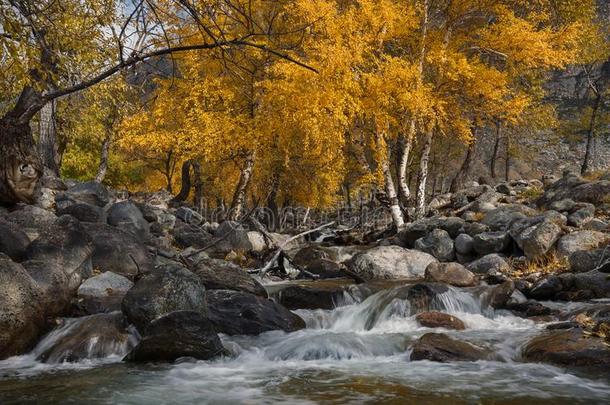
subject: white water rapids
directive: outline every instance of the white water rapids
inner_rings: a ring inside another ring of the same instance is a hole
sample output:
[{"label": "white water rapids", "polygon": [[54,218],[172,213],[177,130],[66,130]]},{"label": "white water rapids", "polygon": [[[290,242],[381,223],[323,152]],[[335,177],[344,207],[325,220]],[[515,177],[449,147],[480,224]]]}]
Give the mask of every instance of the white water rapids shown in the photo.
[{"label": "white water rapids", "polygon": [[[435,297],[430,306],[464,320],[466,331],[452,331],[422,327],[415,320],[415,309],[393,288],[376,293],[361,302],[346,294],[344,305],[332,310],[296,311],[307,323],[306,329],[289,334],[279,331],[265,333],[259,336],[222,336],[223,344],[234,356],[211,361],[186,361],[167,365],[133,365],[119,362],[126,348],[112,347],[107,358],[76,363],[42,364],[34,359],[51,340],[61,338],[61,330],[48,335],[30,355],[15,357],[0,362],[0,403],[55,402],[140,404],[175,403],[401,403],[463,404],[480,403],[517,404],[531,403],[542,404],[607,403],[610,393],[609,377],[573,373],[547,365],[520,362],[520,347],[545,326],[482,306],[478,295],[471,290],[452,289]],[[443,333],[491,349],[497,357],[492,361],[441,363],[409,360],[409,347],[419,336],[431,331]]]}]

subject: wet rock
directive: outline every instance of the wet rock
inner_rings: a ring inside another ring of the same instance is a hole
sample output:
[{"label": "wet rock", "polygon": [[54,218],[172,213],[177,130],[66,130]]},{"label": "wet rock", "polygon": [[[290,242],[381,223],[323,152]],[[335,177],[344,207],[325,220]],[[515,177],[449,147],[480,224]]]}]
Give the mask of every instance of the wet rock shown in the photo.
[{"label": "wet rock", "polygon": [[528,295],[533,298],[539,300],[546,300],[554,298],[556,294],[562,291],[564,288],[560,278],[553,275],[540,281],[529,291]]},{"label": "wet rock", "polygon": [[435,229],[426,236],[417,240],[414,245],[414,249],[433,255],[437,260],[445,262],[455,260],[455,253],[453,240],[452,240],[447,231],[440,229]]},{"label": "wet rock", "polygon": [[489,357],[489,352],[482,348],[473,345],[469,343],[460,341],[452,338],[444,334],[436,333],[427,333],[417,340],[412,348],[412,352],[410,357],[411,361],[426,360],[438,362],[471,361],[483,360]]},{"label": "wet rock", "polygon": [[268,299],[248,293],[226,290],[210,290],[208,293],[209,317],[218,332],[230,335],[254,335],[273,330],[282,330],[286,332],[291,332],[305,328],[305,322],[298,316],[282,306]]},{"label": "wet rock", "polygon": [[464,233],[457,236],[454,242],[456,252],[462,255],[471,255],[474,251],[474,242],[473,238],[469,235]]},{"label": "wet rock", "polygon": [[160,361],[173,361],[182,357],[189,357],[202,360],[207,360],[224,354],[225,350],[211,321],[196,311],[175,311],[154,320],[147,327],[145,333],[138,345],[126,356],[125,360],[135,362]]},{"label": "wet rock", "polygon": [[483,301],[490,306],[494,308],[505,308],[515,290],[515,285],[513,281],[509,279],[498,285],[492,287],[484,294]]},{"label": "wet rock", "polygon": [[448,314],[440,312],[434,311],[429,312],[424,312],[417,314],[416,319],[421,326],[432,328],[441,328],[459,330],[465,330],[465,325],[460,319]]},{"label": "wet rock", "polygon": [[267,293],[264,287],[247,273],[247,271],[232,263],[224,260],[209,258],[198,262],[192,271],[199,277],[206,289],[210,290],[217,289],[221,289],[241,291],[261,296],[267,298]]},{"label": "wet rock", "polygon": [[57,199],[68,198],[100,207],[103,207],[109,203],[111,198],[109,191],[104,185],[94,182],[86,182],[77,184],[65,191],[62,195],[58,195]]},{"label": "wet rock", "polygon": [[379,246],[358,254],[354,256],[351,260],[347,262],[347,271],[349,275],[360,281],[412,279],[423,277],[426,267],[432,262],[437,261],[432,255],[415,250],[406,249],[396,246]]},{"label": "wet rock", "polygon": [[472,262],[467,266],[467,269],[476,274],[486,274],[491,272],[506,273],[511,272],[511,267],[503,257],[498,254],[491,254],[484,256],[479,259]]},{"label": "wet rock", "polygon": [[561,257],[567,257],[571,254],[578,251],[586,251],[595,249],[600,245],[610,239],[610,238],[607,234],[600,232],[586,230],[582,230],[568,234],[560,238],[557,244],[557,254]]},{"label": "wet rock", "polygon": [[0,359],[24,353],[33,345],[44,327],[44,313],[41,304],[41,293],[36,283],[21,265],[13,262],[6,255],[0,255]]},{"label": "wet rock", "polygon": [[116,311],[121,309],[121,303],[127,291],[133,287],[133,283],[128,279],[120,275],[110,272],[105,272],[100,275],[88,279],[83,282],[78,289],[77,294],[77,306],[82,313],[91,314]]},{"label": "wet rock", "polygon": [[128,201],[122,201],[112,204],[108,210],[107,217],[108,224],[114,226],[134,235],[141,240],[147,240],[150,236],[150,226],[139,209],[133,202],[126,200]]},{"label": "wet rock", "polygon": [[130,350],[135,344],[135,338],[129,333],[123,315],[119,312],[104,314],[98,314],[80,318],[64,320],[64,323],[42,340],[35,350],[38,361],[56,364],[66,362],[77,362],[87,359],[105,358],[114,355],[122,355]]},{"label": "wet rock", "polygon": [[106,224],[82,224],[92,238],[94,247],[94,252],[92,257],[93,267],[102,272],[108,271],[128,277],[133,277],[139,273],[146,273],[151,271],[153,267],[152,259],[149,257],[148,250],[136,237],[122,230]]},{"label": "wet rock", "polygon": [[297,285],[284,288],[276,294],[275,298],[278,303],[291,310],[302,309],[308,309],[312,310],[319,309],[323,309],[327,310],[334,309],[341,298],[344,290],[340,287],[335,289],[323,288],[317,288],[313,286],[304,286]]},{"label": "wet rock", "polygon": [[82,222],[105,222],[106,218],[103,209],[98,206],[82,202],[74,202],[57,208],[57,214],[61,216],[62,215],[70,215],[76,218]]},{"label": "wet rock", "polygon": [[483,255],[494,253],[498,253],[506,251],[510,245],[511,239],[507,232],[486,232],[476,235],[473,239],[473,245],[474,249],[478,254]]},{"label": "wet rock", "polygon": [[135,325],[140,332],[144,331],[150,322],[155,319],[174,311],[196,311],[201,313],[205,316],[207,312],[205,287],[199,277],[180,265],[169,264],[161,267],[141,278],[127,293],[122,302],[122,311],[130,322]]},{"label": "wet rock", "polygon": [[427,267],[425,271],[425,279],[428,281],[432,281],[446,283],[455,286],[461,287],[472,286],[477,284],[476,276],[459,263],[446,263],[432,262]]},{"label": "wet rock", "polygon": [[30,242],[28,237],[16,224],[0,219],[0,253],[3,253],[7,255],[12,259],[16,261],[20,261],[24,259],[26,251],[26,249]]},{"label": "wet rock", "polygon": [[558,331],[537,337],[531,340],[525,347],[522,354],[525,361],[548,363],[565,367],[594,367],[600,370],[607,370],[610,366],[610,348],[606,345],[602,339],[584,336],[581,330],[577,329],[570,329],[572,330]]}]

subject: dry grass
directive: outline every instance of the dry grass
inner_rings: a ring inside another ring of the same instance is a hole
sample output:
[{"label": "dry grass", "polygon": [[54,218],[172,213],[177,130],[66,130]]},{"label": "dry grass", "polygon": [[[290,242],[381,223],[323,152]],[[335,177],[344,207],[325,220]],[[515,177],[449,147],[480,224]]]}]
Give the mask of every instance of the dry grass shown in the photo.
[{"label": "dry grass", "polygon": [[485,216],[485,213],[481,212],[475,212],[473,216],[474,221],[477,222],[481,222]]},{"label": "dry grass", "polygon": [[585,180],[591,181],[595,181],[600,179],[601,177],[607,173],[608,172],[603,170],[599,170],[597,171],[593,171],[586,174],[582,176]]},{"label": "dry grass", "polygon": [[544,194],[544,190],[542,188],[538,187],[531,187],[519,192],[518,197],[525,200],[530,201],[536,200]]},{"label": "dry grass", "polygon": [[522,262],[518,261],[514,261],[510,263],[513,270],[510,276],[514,278],[523,278],[536,273],[544,275],[557,273],[561,273],[569,271],[569,264],[567,258],[559,258],[555,252],[551,252],[546,255],[535,259]]}]

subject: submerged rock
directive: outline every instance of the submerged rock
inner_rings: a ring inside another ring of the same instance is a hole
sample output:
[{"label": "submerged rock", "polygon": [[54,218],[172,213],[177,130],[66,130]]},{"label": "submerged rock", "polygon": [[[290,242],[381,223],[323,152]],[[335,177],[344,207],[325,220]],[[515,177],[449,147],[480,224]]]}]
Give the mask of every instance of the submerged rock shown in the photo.
[{"label": "submerged rock", "polygon": [[465,328],[463,321],[458,318],[448,314],[440,312],[434,311],[424,312],[417,314],[416,319],[421,326],[432,328],[442,328],[458,330],[464,330]]},{"label": "submerged rock", "polygon": [[412,348],[412,352],[410,357],[411,361],[428,360],[438,362],[467,361],[475,361],[485,359],[489,357],[489,351],[474,345],[454,339],[444,334],[436,333],[427,333],[415,342]]}]

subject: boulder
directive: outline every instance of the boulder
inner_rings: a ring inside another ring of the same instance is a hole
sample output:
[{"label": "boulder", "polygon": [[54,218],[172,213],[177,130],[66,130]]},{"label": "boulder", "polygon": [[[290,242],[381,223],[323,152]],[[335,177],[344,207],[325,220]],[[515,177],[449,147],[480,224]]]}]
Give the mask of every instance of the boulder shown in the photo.
[{"label": "boulder", "polygon": [[211,322],[198,311],[175,311],[154,320],[148,325],[142,338],[136,347],[126,356],[125,360],[135,362],[162,361],[173,361],[182,357],[188,357],[203,360],[208,360],[226,352]]},{"label": "boulder", "polygon": [[133,277],[140,273],[146,273],[151,271],[153,267],[152,259],[149,257],[148,250],[135,236],[122,230],[106,224],[82,224],[93,240],[94,250],[92,258],[93,268],[102,272],[110,271],[114,273],[128,277]]},{"label": "boulder", "polygon": [[587,291],[591,293],[592,298],[610,298],[610,276],[605,272],[597,270],[594,270],[582,273],[578,273],[574,275],[572,289],[576,291]]},{"label": "boulder", "polygon": [[472,286],[477,284],[476,276],[459,263],[446,263],[432,262],[427,267],[425,271],[425,277],[426,281],[441,282],[460,287]]},{"label": "boulder", "polygon": [[19,229],[20,229],[32,240],[37,238],[42,229],[46,229],[57,220],[57,216],[52,212],[33,205],[26,205],[24,206],[20,206],[18,209],[11,212],[5,216],[6,221],[16,224]]},{"label": "boulder", "polygon": [[91,182],[79,183],[69,188],[62,195],[58,195],[57,200],[68,198],[81,202],[83,202],[100,207],[103,207],[109,203],[111,198],[110,194],[107,188],[100,183],[95,182]]},{"label": "boulder", "polygon": [[141,240],[147,240],[150,236],[150,226],[147,220],[143,216],[141,210],[132,202],[127,200],[112,204],[108,210],[107,215],[107,220],[108,224],[124,230],[125,231],[132,234]]},{"label": "boulder", "polygon": [[383,280],[415,279],[423,277],[427,266],[436,260],[432,255],[419,251],[406,249],[396,246],[378,246],[356,255],[352,259],[347,262],[347,271],[349,275],[360,281]]},{"label": "boulder", "polygon": [[573,253],[580,251],[587,251],[595,249],[603,243],[609,240],[610,236],[604,233],[600,232],[585,230],[577,231],[566,235],[560,238],[557,243],[557,250],[558,256],[567,258]]},{"label": "boulder", "polygon": [[25,257],[26,249],[30,242],[28,236],[16,224],[0,219],[0,252],[5,254],[15,261],[21,261]]},{"label": "boulder", "polygon": [[427,333],[415,342],[412,348],[412,352],[410,356],[410,361],[426,360],[438,362],[467,361],[475,361],[487,359],[489,356],[489,351],[471,344],[454,339],[444,334],[438,333]]},{"label": "boulder", "polygon": [[511,267],[503,257],[498,254],[490,254],[485,256],[484,256],[477,260],[470,263],[467,267],[467,269],[476,274],[486,274],[491,272],[496,273],[507,273],[511,271]]},{"label": "boulder", "polygon": [[511,225],[510,234],[517,244],[523,251],[528,259],[532,260],[546,255],[551,249],[563,233],[561,226],[552,220],[540,217],[533,220],[529,219],[517,221]]},{"label": "boulder", "polygon": [[209,290],[208,295],[209,317],[218,332],[230,335],[254,335],[273,330],[282,330],[286,332],[292,332],[305,328],[305,323],[301,318],[284,307],[268,299],[248,293],[228,290]]},{"label": "boulder", "polygon": [[133,287],[133,283],[128,279],[120,275],[110,272],[105,272],[100,275],[88,279],[83,282],[78,289],[77,294],[77,300],[76,304],[81,313],[92,314],[116,311],[121,309],[121,303],[127,291]]},{"label": "boulder", "polygon": [[517,220],[531,216],[536,215],[535,210],[520,204],[510,204],[488,211],[485,215],[481,222],[489,227],[493,231],[507,231],[512,223]]},{"label": "boulder", "polygon": [[81,274],[77,272],[70,275],[66,273],[59,263],[37,260],[22,261],[23,266],[39,287],[40,293],[39,299],[41,307],[44,308],[44,312],[47,317],[64,316],[68,314],[73,299],[82,280]]},{"label": "boulder", "polygon": [[157,318],[175,311],[196,311],[201,313],[205,316],[207,312],[205,287],[199,277],[180,265],[170,264],[161,267],[141,278],[127,293],[122,302],[122,310],[128,319],[140,332],[144,331],[150,322]]},{"label": "boulder", "polygon": [[32,347],[44,327],[45,322],[43,309],[41,305],[41,291],[36,283],[21,265],[13,262],[6,255],[0,255],[0,360],[12,356],[22,354]]},{"label": "boulder", "polygon": [[606,180],[588,181],[575,174],[567,171],[562,178],[545,189],[545,193],[537,202],[538,206],[547,207],[557,201],[564,199],[570,199],[577,202],[585,202],[593,204],[598,204],[606,199],[610,196],[610,181]]},{"label": "boulder", "polygon": [[496,232],[484,232],[476,235],[473,239],[473,246],[475,251],[480,255],[485,255],[493,253],[498,253],[506,251],[510,245],[511,239],[507,232],[498,231]]},{"label": "boulder", "polygon": [[463,255],[471,255],[474,251],[474,242],[473,237],[465,233],[462,233],[457,236],[454,242],[456,253]]},{"label": "boulder", "polygon": [[577,251],[569,255],[568,259],[570,266],[570,270],[573,272],[585,272],[596,269],[596,268],[605,263],[610,261],[610,248],[604,248],[606,247],[587,251]]},{"label": "boulder", "polygon": [[181,221],[178,221],[172,231],[172,233],[175,242],[179,247],[184,248],[192,247],[196,249],[200,249],[211,244],[214,239],[213,235],[199,227],[185,223]]},{"label": "boulder", "polygon": [[127,329],[127,324],[119,311],[106,314],[99,314],[78,318],[63,320],[63,324],[58,327],[40,342],[35,351],[38,361],[49,363],[77,362],[88,359],[105,358],[114,355],[123,355],[133,348],[136,340]]},{"label": "boulder", "polygon": [[483,300],[484,304],[491,306],[493,308],[505,308],[515,290],[515,284],[512,280],[508,279],[500,284],[494,286],[484,293]]},{"label": "boulder", "polygon": [[344,293],[344,288],[340,286],[333,288],[325,288],[321,286],[311,285],[306,286],[298,285],[293,285],[282,289],[275,294],[274,298],[278,303],[291,310],[304,309],[311,309],[309,310],[321,309],[330,310],[335,308],[342,298]]},{"label": "boulder", "polygon": [[564,330],[554,331],[532,339],[523,349],[522,356],[526,361],[535,362],[548,363],[563,367],[593,367],[598,369],[607,371],[610,367],[610,348],[602,339],[593,337],[585,336],[580,329]]},{"label": "boulder", "polygon": [[560,212],[568,212],[572,210],[575,206],[576,204],[574,200],[567,198],[555,201],[548,205],[548,209],[553,210]]},{"label": "boulder", "polygon": [[465,324],[460,319],[446,313],[434,311],[429,312],[424,312],[417,314],[416,319],[421,326],[432,328],[441,328],[457,330],[465,330]]},{"label": "boulder", "polygon": [[435,229],[424,237],[415,241],[414,248],[417,250],[430,254],[440,261],[447,262],[455,259],[455,253],[453,240],[452,240],[447,231],[440,229]]},{"label": "boulder", "polygon": [[343,266],[333,260],[327,259],[318,259],[311,262],[306,266],[305,265],[305,270],[310,273],[319,276],[320,279],[326,279],[343,278],[349,276],[343,271]]},{"label": "boulder", "polygon": [[267,294],[266,290],[261,284],[248,274],[246,270],[230,262],[219,259],[208,258],[198,262],[192,271],[199,277],[206,289],[210,290],[221,289],[241,291],[261,296],[266,298]]},{"label": "boulder", "polygon": [[592,220],[593,220],[596,208],[593,204],[579,204],[582,206],[571,212],[568,216],[568,225],[576,227],[582,227]]},{"label": "boulder", "polygon": [[94,223],[99,222],[106,222],[106,217],[103,209],[98,206],[82,202],[73,202],[75,203],[66,204],[60,207],[58,207],[56,211],[58,215],[70,215],[76,218],[82,222],[90,222]]},{"label": "boulder", "polygon": [[316,260],[325,259],[329,259],[329,253],[323,248],[319,246],[313,245],[309,245],[302,248],[297,251],[292,260],[293,260],[294,264],[300,267],[305,267]]}]

